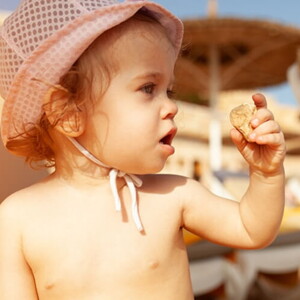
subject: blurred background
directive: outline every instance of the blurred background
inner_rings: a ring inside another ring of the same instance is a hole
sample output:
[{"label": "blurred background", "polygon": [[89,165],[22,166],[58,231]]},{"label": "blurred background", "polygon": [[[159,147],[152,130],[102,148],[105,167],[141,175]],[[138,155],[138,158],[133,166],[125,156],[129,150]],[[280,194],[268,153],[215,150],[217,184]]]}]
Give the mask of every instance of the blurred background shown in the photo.
[{"label": "blurred background", "polygon": [[[228,299],[239,300],[248,299],[293,300],[300,299],[299,271],[300,263],[300,104],[300,78],[299,74],[300,62],[300,2],[296,0],[254,0],[250,1],[228,0],[155,0],[182,19],[185,25],[184,46],[175,69],[177,101],[179,110],[176,120],[179,130],[174,142],[176,153],[169,159],[163,172],[181,174],[202,182],[210,191],[238,202],[248,185],[248,170],[240,155],[232,144],[229,134],[231,126],[229,119],[229,114],[232,108],[243,103],[251,103],[251,95],[257,92],[262,92],[266,95],[269,105],[285,134],[287,145],[287,155],[285,163],[286,175],[286,207],[280,232],[272,245],[262,250],[237,250],[210,243],[188,232],[184,232],[189,255],[195,299]],[[22,159],[13,157],[0,144],[0,202],[11,193],[48,175],[46,170],[33,170],[26,166]],[[17,6],[19,1],[15,0],[0,0],[0,24]]]}]

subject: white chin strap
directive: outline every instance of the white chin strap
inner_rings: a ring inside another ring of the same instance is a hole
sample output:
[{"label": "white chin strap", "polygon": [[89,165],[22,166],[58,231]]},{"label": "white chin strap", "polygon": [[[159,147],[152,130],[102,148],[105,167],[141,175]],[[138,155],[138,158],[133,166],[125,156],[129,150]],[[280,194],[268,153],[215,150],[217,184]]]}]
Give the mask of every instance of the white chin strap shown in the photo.
[{"label": "white chin strap", "polygon": [[109,174],[110,184],[114,199],[116,211],[121,211],[121,203],[118,191],[116,182],[118,177],[123,177],[129,189],[131,197],[132,203],[132,215],[134,222],[136,226],[139,231],[143,231],[143,226],[140,219],[137,202],[137,194],[136,187],[142,187],[142,180],[136,176],[132,174],[128,174],[116,169],[110,167],[106,165],[99,160],[72,137],[67,137],[70,141],[83,155],[91,161],[100,166],[110,169]]}]

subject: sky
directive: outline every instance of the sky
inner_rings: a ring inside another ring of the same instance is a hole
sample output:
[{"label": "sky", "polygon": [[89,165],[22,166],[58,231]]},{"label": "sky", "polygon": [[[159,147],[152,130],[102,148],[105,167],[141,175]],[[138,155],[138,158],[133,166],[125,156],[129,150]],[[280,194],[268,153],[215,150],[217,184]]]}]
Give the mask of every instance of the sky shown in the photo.
[{"label": "sky", "polygon": [[[234,17],[269,20],[275,22],[279,22],[285,25],[289,25],[298,27],[300,31],[300,0],[218,0],[218,15],[221,17]],[[152,0],[164,6],[182,19],[191,18],[199,18],[207,16],[207,10],[208,0]],[[262,90],[274,96],[279,102],[290,105],[300,105],[295,98],[288,84],[283,84],[278,86],[267,88]],[[20,0],[0,0],[0,10],[6,10],[10,11],[16,8]]]}]

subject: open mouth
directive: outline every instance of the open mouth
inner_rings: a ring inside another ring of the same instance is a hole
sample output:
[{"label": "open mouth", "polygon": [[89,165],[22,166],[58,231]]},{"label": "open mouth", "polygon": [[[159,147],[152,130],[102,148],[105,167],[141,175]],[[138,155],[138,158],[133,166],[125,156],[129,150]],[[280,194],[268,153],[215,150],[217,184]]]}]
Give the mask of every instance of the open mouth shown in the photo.
[{"label": "open mouth", "polygon": [[172,142],[174,137],[175,137],[175,135],[177,131],[177,130],[178,129],[174,128],[168,132],[168,134],[163,137],[159,142],[161,144],[167,145],[171,145]]}]

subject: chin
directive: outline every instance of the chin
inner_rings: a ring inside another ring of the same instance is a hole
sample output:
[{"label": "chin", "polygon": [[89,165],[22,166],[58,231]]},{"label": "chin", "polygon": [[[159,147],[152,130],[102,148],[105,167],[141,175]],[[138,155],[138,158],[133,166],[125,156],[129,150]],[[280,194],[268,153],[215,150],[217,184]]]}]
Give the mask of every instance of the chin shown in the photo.
[{"label": "chin", "polygon": [[146,165],[142,172],[134,173],[137,174],[141,174],[139,175],[146,174],[154,174],[158,173],[163,170],[163,169],[165,165],[165,163],[161,164],[153,165],[146,167]]},{"label": "chin", "polygon": [[142,165],[142,164],[136,166],[132,166],[125,171],[128,173],[139,175],[142,175],[159,173],[164,167],[166,162],[162,163],[158,161],[157,163],[145,164]]}]

